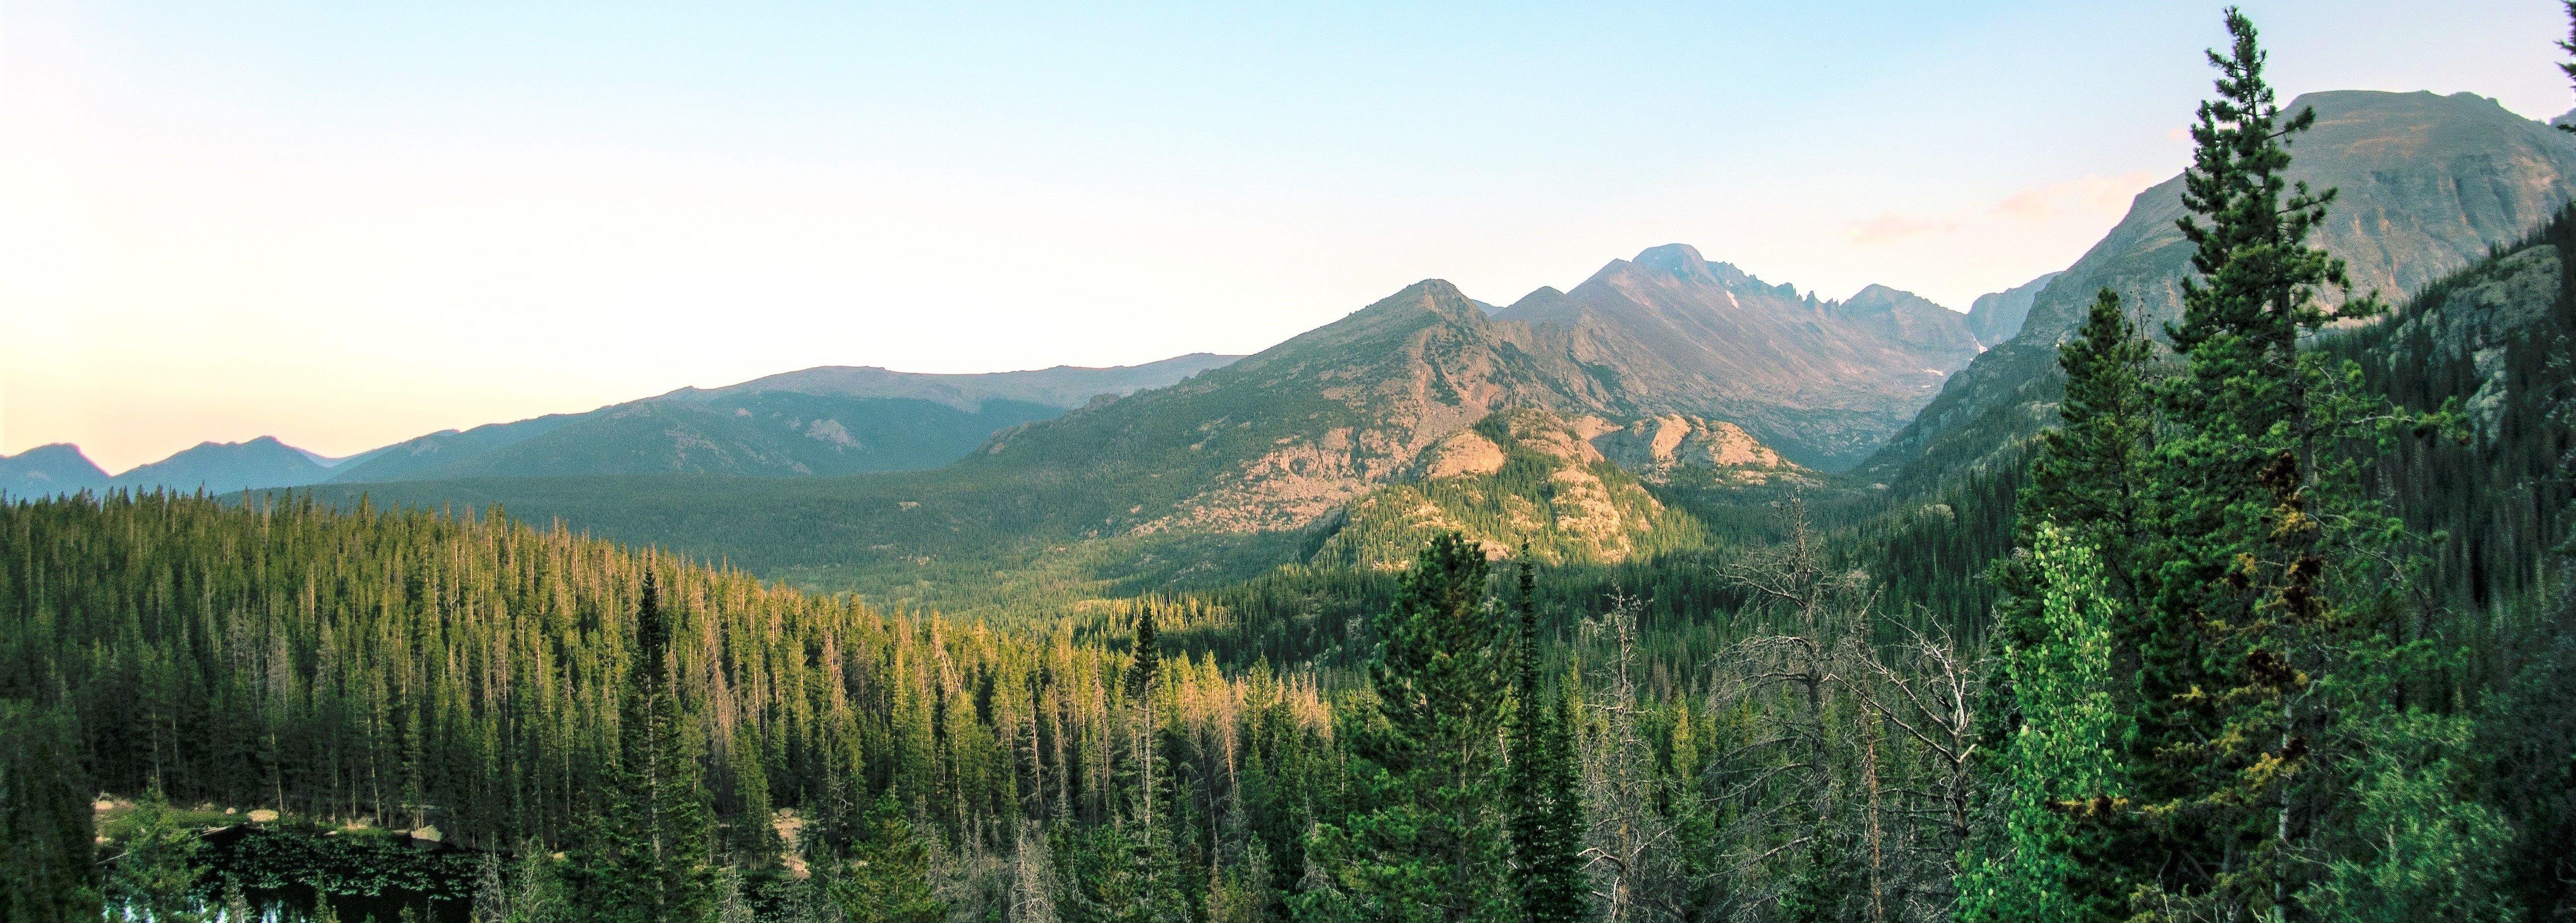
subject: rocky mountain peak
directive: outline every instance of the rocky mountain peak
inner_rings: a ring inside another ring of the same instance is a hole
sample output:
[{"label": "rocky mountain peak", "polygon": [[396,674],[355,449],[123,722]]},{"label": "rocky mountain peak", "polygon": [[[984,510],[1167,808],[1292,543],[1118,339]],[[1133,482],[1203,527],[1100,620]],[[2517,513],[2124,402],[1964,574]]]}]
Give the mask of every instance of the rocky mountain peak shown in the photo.
[{"label": "rocky mountain peak", "polygon": [[[1711,263],[1692,245],[1676,243],[1648,248],[1626,263],[1690,284],[1710,285],[1728,288],[1759,283],[1734,265],[1722,262]],[[1602,274],[1608,274],[1621,263],[1615,260]]]}]

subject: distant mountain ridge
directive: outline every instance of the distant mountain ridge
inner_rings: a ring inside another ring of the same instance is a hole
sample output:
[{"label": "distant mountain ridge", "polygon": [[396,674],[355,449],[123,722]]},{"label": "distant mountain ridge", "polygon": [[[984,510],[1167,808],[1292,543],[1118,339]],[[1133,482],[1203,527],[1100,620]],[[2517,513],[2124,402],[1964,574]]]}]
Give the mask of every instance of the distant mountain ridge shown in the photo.
[{"label": "distant mountain ridge", "polygon": [[[1628,419],[1672,414],[1723,422],[1764,454],[1837,458],[1821,447],[1858,445],[1893,428],[1943,374],[1977,353],[1962,316],[1911,294],[1876,286],[1846,302],[1820,301],[1706,260],[1687,245],[1667,245],[1611,264],[1569,293],[1544,288],[1496,312],[1441,279],[1425,280],[1331,323],[1181,384],[1004,433],[962,465],[967,469],[1091,485],[1091,492],[1120,498],[1100,511],[1093,534],[1245,533],[1306,529],[1377,486],[1401,480],[1427,449],[1503,411],[1543,411],[1576,418]],[[1855,418],[1878,426],[1850,433]]]},{"label": "distant mountain ridge", "polygon": [[2027,283],[1999,292],[1981,296],[1974,300],[1968,313],[1969,330],[1983,344],[1990,347],[2006,342],[2019,333],[2037,296],[2046,286],[2065,272],[2057,271],[2045,274]]},{"label": "distant mountain ridge", "polygon": [[938,403],[972,413],[988,401],[1003,400],[1058,408],[1075,408],[1102,394],[1123,395],[1139,390],[1165,386],[1203,371],[1224,366],[1242,357],[1199,352],[1132,366],[1086,367],[1060,365],[1044,369],[990,373],[945,374],[897,372],[874,366],[825,366],[778,374],[713,389],[684,388],[661,396],[655,400],[709,401],[747,393],[786,392],[825,397],[915,399]]},{"label": "distant mountain ridge", "polygon": [[1058,415],[1102,395],[1118,396],[1171,383],[1237,358],[1196,352],[1143,365],[1096,368],[1061,366],[1038,370],[969,374],[904,373],[873,367],[820,366],[711,389],[686,388],[581,414],[561,415],[419,437],[330,479],[342,483],[449,478],[701,473],[743,476],[799,477],[932,468],[957,460],[1001,430]]},{"label": "distant mountain ridge", "polygon": [[1612,411],[1619,405],[1615,392],[1561,351],[1524,349],[1512,339],[1527,326],[1496,321],[1446,280],[1424,280],[1330,324],[1179,384],[1078,411],[1001,435],[963,464],[973,470],[1014,469],[1044,478],[1084,478],[1106,491],[1111,483],[1134,493],[1102,517],[1100,533],[1183,531],[1253,532],[1301,528],[1327,515],[1361,492],[1395,477],[1429,444],[1504,408],[1523,407],[1580,412]]},{"label": "distant mountain ridge", "polygon": [[[2576,139],[2473,94],[2337,91],[2305,94],[2286,109],[2315,108],[2316,128],[2294,140],[2290,178],[2340,192],[2312,241],[2347,261],[2355,288],[2393,301],[2531,231],[2576,193]],[[2051,421],[2062,383],[2055,365],[2057,342],[2072,332],[2098,289],[2112,288],[2155,329],[2179,315],[2180,287],[2192,249],[2174,224],[2183,214],[2179,175],[2138,194],[2125,218],[2075,264],[2036,292],[2021,329],[1947,382],[1939,395],[1861,468],[1867,478],[1923,484],[1974,463]]]},{"label": "distant mountain ridge", "polygon": [[0,456],[0,498],[31,499],[103,489],[110,477],[75,446],[67,443],[55,443],[32,448],[13,456]]},{"label": "distant mountain ridge", "polygon": [[1856,462],[1896,431],[1935,394],[1946,375],[1973,360],[1980,348],[1963,315],[1906,292],[1875,284],[1839,303],[1799,295],[1793,286],[1768,284],[1730,264],[1708,262],[1694,247],[1673,244],[1647,249],[1632,260],[1615,260],[1570,291],[1541,288],[1493,315],[1496,320],[1525,322],[1532,348],[1566,352],[1583,367],[1599,370],[1628,415],[1679,413],[1737,422],[1799,463],[1830,470]]},{"label": "distant mountain ridge", "polygon": [[331,470],[315,461],[308,453],[287,445],[270,435],[242,442],[205,442],[161,460],[120,473],[109,481],[109,487],[148,490],[159,488],[185,492],[202,489],[212,494],[309,485],[327,479]]},{"label": "distant mountain ridge", "polygon": [[1053,417],[1105,395],[1117,396],[1172,383],[1238,357],[1196,353],[1134,366],[1074,367],[978,374],[905,373],[870,367],[817,367],[712,389],[685,388],[584,413],[560,414],[432,433],[338,459],[294,447],[267,435],[241,444],[208,442],[110,478],[67,445],[41,447],[0,462],[0,490],[19,497],[107,488],[227,491],[450,478],[702,473],[748,476],[808,476],[931,468],[954,461],[1002,430]]}]

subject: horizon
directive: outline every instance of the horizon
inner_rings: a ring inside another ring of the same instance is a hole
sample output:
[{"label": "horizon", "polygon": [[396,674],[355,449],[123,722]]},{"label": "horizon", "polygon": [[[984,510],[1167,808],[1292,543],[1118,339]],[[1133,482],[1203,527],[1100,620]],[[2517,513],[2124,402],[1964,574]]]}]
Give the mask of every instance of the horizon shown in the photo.
[{"label": "horizon", "polygon": [[[1663,243],[1682,242],[1766,280],[1837,301],[1873,283],[1916,293],[1950,309],[2068,265],[2117,221],[2136,192],[2181,170],[2189,150],[2179,131],[2209,83],[2196,52],[2219,39],[2217,7],[1988,4],[1954,10],[1596,12],[1528,5],[1483,16],[1339,9],[1308,14],[1019,16],[956,11],[763,8],[714,13],[352,10],[13,7],[0,38],[0,78],[23,90],[0,99],[0,200],[10,204],[0,298],[14,307],[0,389],[0,455],[68,441],[113,473],[198,445],[268,436],[334,458],[414,437],[825,365],[945,374],[1138,364],[1193,352],[1253,353],[1429,277],[1499,305]],[[2416,23],[2398,6],[2250,3],[2286,97],[2329,88],[2476,93],[2538,120],[2564,111],[2554,4],[2485,2]]]}]

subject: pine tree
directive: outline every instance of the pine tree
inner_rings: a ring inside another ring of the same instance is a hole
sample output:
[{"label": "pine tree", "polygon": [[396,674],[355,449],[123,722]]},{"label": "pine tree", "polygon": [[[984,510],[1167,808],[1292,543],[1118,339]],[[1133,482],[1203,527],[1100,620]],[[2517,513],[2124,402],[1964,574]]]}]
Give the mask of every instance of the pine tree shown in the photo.
[{"label": "pine tree", "polygon": [[728,829],[727,857],[730,862],[754,869],[766,869],[775,865],[779,859],[781,843],[773,819],[773,807],[759,737],[752,724],[739,724],[728,749],[728,776],[732,783],[735,819]]},{"label": "pine tree", "polygon": [[2386,437],[2401,416],[2354,392],[2360,373],[2301,347],[2301,339],[2339,318],[2367,317],[2381,310],[2375,296],[2356,297],[2329,311],[2320,293],[2349,287],[2343,262],[2306,243],[2335,196],[2287,180],[2291,139],[2314,123],[2312,110],[2284,116],[2263,76],[2265,59],[2252,24],[2232,8],[2225,17],[2232,47],[2208,56],[2219,70],[2218,97],[2200,106],[2179,228],[2195,249],[2180,321],[2164,328],[2185,368],[2153,388],[2163,424],[2144,501],[2151,538],[2132,567],[2144,604],[2114,632],[2135,667],[2132,734],[2124,758],[2144,823],[2125,834],[2108,856],[2143,886],[2138,909],[2161,916],[2278,916],[2287,912],[2315,866],[2304,854],[2320,835],[2319,793],[2344,753],[2319,758],[2318,745],[2332,739],[2334,674],[2352,651],[2353,601],[2387,593],[2404,575],[2377,563],[2399,529],[2358,493],[2355,463],[2337,449]]},{"label": "pine tree", "polygon": [[1539,663],[1540,647],[1534,570],[1525,557],[1518,565],[1514,604],[1519,621],[1513,646],[1515,707],[1513,715],[1508,793],[1512,855],[1522,919],[1526,923],[1570,923],[1589,919],[1588,888],[1582,857],[1583,819],[1567,699],[1543,688]]},{"label": "pine tree", "polygon": [[79,740],[70,716],[59,709],[0,698],[0,758],[0,919],[33,923],[100,919],[101,907],[93,841],[90,787],[79,760]]},{"label": "pine tree", "polygon": [[713,832],[698,760],[687,745],[674,677],[671,625],[660,604],[657,575],[648,565],[635,621],[633,657],[623,694],[618,760],[602,795],[609,802],[581,868],[578,909],[605,923],[654,923],[708,920],[715,908],[714,873],[709,857]]},{"label": "pine tree", "polygon": [[1376,623],[1380,650],[1368,673],[1378,700],[1375,718],[1359,730],[1353,783],[1366,803],[1341,825],[1320,824],[1309,850],[1337,888],[1335,900],[1309,900],[1299,906],[1306,919],[1355,915],[1377,921],[1502,921],[1515,914],[1507,880],[1507,839],[1497,803],[1502,793],[1499,739],[1511,680],[1495,609],[1485,601],[1488,563],[1481,549],[1453,531],[1433,538],[1404,576],[1398,598]]},{"label": "pine tree", "polygon": [[1156,701],[1161,677],[1161,656],[1156,618],[1152,608],[1148,607],[1139,614],[1132,640],[1132,658],[1124,679],[1126,695],[1132,706],[1130,722],[1132,791],[1131,816],[1144,826],[1150,828],[1156,825],[1156,798],[1159,793]]},{"label": "pine tree", "polygon": [[[1993,567],[1994,581],[2003,592],[1990,638],[1996,655],[1981,700],[1985,758],[1980,768],[1980,789],[1996,811],[1997,825],[1977,831],[1960,887],[1962,920],[2105,920],[2126,918],[2127,883],[2119,866],[2091,856],[2121,817],[2108,807],[2126,790],[2124,765],[2108,753],[2083,776],[2059,775],[2089,745],[2065,745],[2069,734],[2092,741],[2088,733],[2056,725],[2080,701],[2114,709],[2113,649],[2107,640],[2097,648],[2078,640],[2096,623],[2107,634],[2136,603],[2135,583],[2128,569],[2140,537],[2140,484],[2154,444],[2154,417],[2145,377],[2153,350],[2125,313],[2115,291],[2099,291],[2077,336],[2060,346],[2060,366],[2067,376],[2060,424],[2036,438],[2027,479],[2017,499],[2016,554]],[[2063,803],[2096,801],[2106,810],[2064,811]],[[2089,619],[2083,632],[2069,626],[2070,613]]]},{"label": "pine tree", "polygon": [[929,852],[913,825],[905,818],[900,802],[889,792],[880,796],[863,821],[861,834],[845,859],[822,864],[818,869],[825,893],[850,923],[939,923],[947,916],[947,908],[931,890]]}]

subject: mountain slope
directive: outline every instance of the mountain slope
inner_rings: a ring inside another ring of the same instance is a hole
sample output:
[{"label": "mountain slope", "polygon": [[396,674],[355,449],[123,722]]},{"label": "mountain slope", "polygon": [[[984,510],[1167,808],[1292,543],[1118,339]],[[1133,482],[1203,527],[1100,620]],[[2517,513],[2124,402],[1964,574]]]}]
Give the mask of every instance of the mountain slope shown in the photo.
[{"label": "mountain slope", "polygon": [[487,424],[466,430],[445,430],[382,447],[334,469],[330,481],[343,483],[384,482],[434,478],[441,469],[558,429],[585,415],[576,414],[554,414],[507,423]]},{"label": "mountain slope", "polygon": [[110,486],[140,490],[161,488],[187,493],[201,488],[210,493],[302,486],[320,483],[329,477],[331,469],[313,461],[309,455],[268,435],[245,442],[231,443],[204,442],[159,461],[123,472],[110,480]]},{"label": "mountain slope", "polygon": [[1077,407],[1102,394],[1122,396],[1136,391],[1163,387],[1242,357],[1207,353],[1193,353],[1133,366],[1095,367],[1057,366],[1037,370],[966,374],[905,373],[874,367],[825,366],[774,375],[715,389],[686,388],[661,396],[659,400],[714,401],[729,396],[770,392],[783,392],[827,397],[911,399],[939,403],[969,413],[987,402],[998,400],[1062,408]]},{"label": "mountain slope", "polygon": [[32,499],[104,488],[109,482],[109,476],[86,457],[77,446],[66,443],[56,443],[29,449],[15,456],[0,456],[0,497]]},{"label": "mountain slope", "polygon": [[1734,421],[1802,464],[1833,468],[1859,461],[1933,396],[1946,373],[1966,365],[1980,348],[1962,316],[1908,293],[1874,285],[1844,303],[1799,296],[1790,285],[1771,286],[1726,263],[1709,263],[1692,247],[1675,244],[1648,249],[1633,260],[1615,260],[1569,292],[1542,287],[1494,316],[1530,326],[1520,338],[1532,352],[1562,352],[1603,379],[1630,415],[1680,413]]},{"label": "mountain slope", "polygon": [[[1502,411],[1548,411],[1565,417],[1634,418],[1621,392],[1549,335],[1525,322],[1495,320],[1446,281],[1428,280],[1276,347],[1174,384],[1006,430],[961,461],[937,470],[806,478],[711,478],[664,474],[611,477],[488,477],[402,484],[338,485],[325,498],[352,503],[362,489],[382,504],[504,504],[517,517],[564,520],[594,534],[725,558],[777,578],[926,605],[1008,590],[1022,598],[1147,591],[1242,577],[1310,556],[1355,499],[1419,477],[1426,450]],[[1728,468],[1710,481],[1732,483],[1737,469],[1794,470],[1737,426],[1676,417],[1616,427],[1594,421],[1600,456],[1633,458],[1655,478]]]},{"label": "mountain slope", "polygon": [[1015,468],[1065,477],[1077,476],[1136,487],[1129,510],[1105,512],[1102,531],[1193,531],[1248,532],[1299,528],[1319,520],[1368,487],[1393,477],[1433,442],[1508,406],[1602,412],[1618,406],[1612,391],[1568,356],[1523,350],[1509,330],[1445,281],[1427,279],[1338,321],[1177,385],[1077,411],[1000,437],[965,463],[975,469]]},{"label": "mountain slope", "polygon": [[1706,546],[1709,534],[1695,518],[1658,500],[1647,484],[1756,485],[1802,473],[1734,425],[1676,416],[1650,418],[1623,425],[1596,417],[1563,415],[1541,410],[1504,410],[1444,438],[1421,453],[1409,478],[1371,490],[1350,504],[1307,562],[1316,566],[1400,570],[1434,534],[1456,529],[1494,555],[1517,556],[1524,547],[1534,559],[1551,563],[1613,563]]},{"label": "mountain slope", "polygon": [[[2315,107],[2317,127],[2294,142],[2291,178],[2341,191],[2313,242],[2348,261],[2354,286],[2394,300],[2530,231],[2566,200],[2576,179],[2576,140],[2475,95],[2338,91],[2301,95],[2289,108]],[[2113,288],[2155,325],[2176,318],[2191,248],[2173,223],[2183,215],[2178,176],[2141,193],[2124,219],[2072,267],[2037,293],[2019,334],[1980,356],[1862,468],[1868,478],[1921,484],[1976,461],[2051,420],[2060,385],[2055,365],[2056,343],[2075,328],[2097,289]]]},{"label": "mountain slope", "polygon": [[766,391],[725,393],[702,400],[645,400],[594,411],[538,434],[428,471],[436,477],[516,477],[600,474],[699,473],[745,476],[807,476],[934,468],[962,457],[1002,429],[1063,414],[1063,407],[993,398],[969,412],[938,401],[909,398],[850,398]]},{"label": "mountain slope", "polygon": [[713,389],[686,388],[581,414],[562,414],[427,435],[386,447],[332,474],[334,483],[366,483],[457,478],[700,473],[745,476],[808,476],[933,468],[957,460],[1001,430],[1058,415],[1097,397],[1160,387],[1236,358],[1202,352],[1135,366],[1096,368],[1061,366],[1041,370],[955,375],[896,372],[874,367],[817,367]]}]

